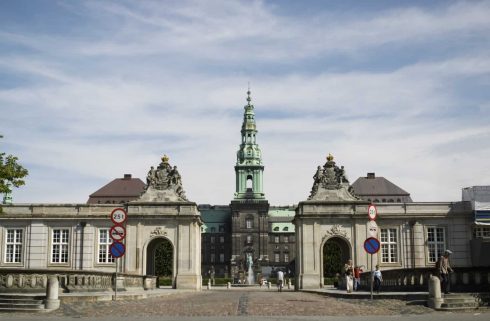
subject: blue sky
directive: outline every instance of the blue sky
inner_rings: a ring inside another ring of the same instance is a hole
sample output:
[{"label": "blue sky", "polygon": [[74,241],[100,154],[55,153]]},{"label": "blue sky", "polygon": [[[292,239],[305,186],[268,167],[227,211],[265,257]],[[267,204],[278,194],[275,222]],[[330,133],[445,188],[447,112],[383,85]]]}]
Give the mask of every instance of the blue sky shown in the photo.
[{"label": "blue sky", "polygon": [[490,184],[490,16],[490,1],[90,1],[1,1],[0,6],[0,118],[1,150],[18,156],[30,172],[26,186],[14,191],[14,202],[85,202],[90,194],[109,181],[128,173],[144,178],[149,167],[158,163],[161,155],[169,154],[172,164],[179,166],[188,198],[199,203],[228,204],[234,193],[234,169],[248,81],[251,86],[265,168],[264,181],[266,196],[273,205],[292,204],[307,199],[316,167],[323,164],[328,153],[332,153],[339,165],[344,165],[351,181],[370,172],[383,176],[410,192],[415,201],[460,201],[462,187]]}]

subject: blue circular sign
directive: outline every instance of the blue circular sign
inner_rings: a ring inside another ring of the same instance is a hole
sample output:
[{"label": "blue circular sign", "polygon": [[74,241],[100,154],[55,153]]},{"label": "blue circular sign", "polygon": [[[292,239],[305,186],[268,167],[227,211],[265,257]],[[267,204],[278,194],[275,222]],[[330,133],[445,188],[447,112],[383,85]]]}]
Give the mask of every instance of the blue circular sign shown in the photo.
[{"label": "blue circular sign", "polygon": [[366,252],[370,254],[374,254],[378,252],[380,248],[380,244],[379,240],[373,237],[369,237],[371,238],[366,239],[364,243],[364,248]]},{"label": "blue circular sign", "polygon": [[113,242],[110,247],[110,252],[113,257],[118,258],[124,255],[125,253],[125,245],[119,242]]}]

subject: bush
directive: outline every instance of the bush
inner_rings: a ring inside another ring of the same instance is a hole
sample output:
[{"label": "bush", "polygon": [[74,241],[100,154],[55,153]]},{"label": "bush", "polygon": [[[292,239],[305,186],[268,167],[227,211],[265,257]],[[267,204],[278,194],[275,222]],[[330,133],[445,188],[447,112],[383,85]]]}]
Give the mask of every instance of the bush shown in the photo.
[{"label": "bush", "polygon": [[158,277],[158,280],[159,286],[172,286],[172,277],[166,277],[160,276],[162,277]]},{"label": "bush", "polygon": [[325,277],[324,280],[324,285],[335,285],[336,282],[337,284],[337,278],[335,277]]},{"label": "bush", "polygon": [[[215,278],[215,285],[227,285],[228,282],[233,283],[233,282],[232,278]],[[209,278],[203,278],[203,285],[206,286],[207,286]]]}]

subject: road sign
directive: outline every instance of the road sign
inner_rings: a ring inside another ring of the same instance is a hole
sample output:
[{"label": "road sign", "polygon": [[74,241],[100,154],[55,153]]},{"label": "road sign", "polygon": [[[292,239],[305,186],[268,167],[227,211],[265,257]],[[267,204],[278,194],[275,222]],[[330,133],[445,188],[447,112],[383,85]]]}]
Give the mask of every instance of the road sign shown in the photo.
[{"label": "road sign", "polygon": [[110,246],[110,252],[113,257],[116,258],[122,257],[125,253],[125,245],[119,242],[113,242]]},{"label": "road sign", "polygon": [[367,239],[366,239],[364,243],[364,248],[368,254],[374,254],[378,252],[380,247],[380,243],[377,238],[371,237]]},{"label": "road sign", "polygon": [[111,213],[111,219],[114,224],[119,225],[124,223],[127,219],[127,212],[122,208],[115,208]]},{"label": "road sign", "polygon": [[375,220],[377,216],[377,210],[375,205],[374,204],[370,204],[368,208],[368,214],[369,220]]},{"label": "road sign", "polygon": [[114,225],[110,230],[110,237],[115,241],[120,241],[124,239],[126,235],[126,230],[124,226],[120,225]]},{"label": "road sign", "polygon": [[373,220],[369,220],[367,224],[368,233],[370,236],[371,237],[377,238],[378,234],[378,227],[375,221]]}]

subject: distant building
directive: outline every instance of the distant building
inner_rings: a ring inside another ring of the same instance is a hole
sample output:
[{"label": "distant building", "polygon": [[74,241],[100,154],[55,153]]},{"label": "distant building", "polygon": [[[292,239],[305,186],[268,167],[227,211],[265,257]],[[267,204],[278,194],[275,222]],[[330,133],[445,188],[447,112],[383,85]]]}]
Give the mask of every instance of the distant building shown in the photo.
[{"label": "distant building", "polygon": [[145,183],[141,179],[137,178],[132,178],[132,174],[124,174],[124,177],[115,179],[109,183],[99,189],[95,192],[90,195],[87,204],[122,204],[127,202],[133,200],[137,199],[143,192],[145,187]]},{"label": "distant building", "polygon": [[408,192],[393,183],[384,177],[376,177],[374,172],[368,173],[366,177],[359,177],[352,185],[354,193],[359,197],[364,200],[375,203],[408,203],[413,202]]}]

